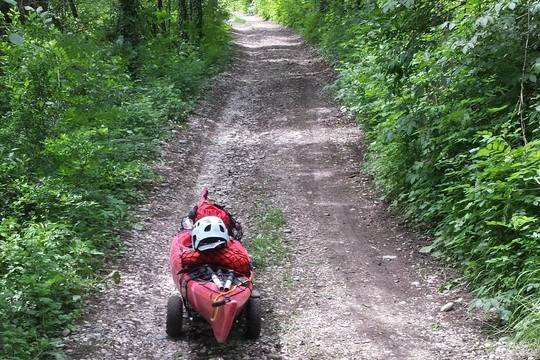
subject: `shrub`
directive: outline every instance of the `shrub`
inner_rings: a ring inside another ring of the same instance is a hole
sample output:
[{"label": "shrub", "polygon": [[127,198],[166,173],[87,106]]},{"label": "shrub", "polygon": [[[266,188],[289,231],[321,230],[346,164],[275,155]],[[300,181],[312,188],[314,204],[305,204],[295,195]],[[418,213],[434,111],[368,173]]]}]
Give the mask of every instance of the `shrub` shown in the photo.
[{"label": "shrub", "polygon": [[[155,34],[152,30],[155,12],[149,11],[142,14],[141,42],[135,46],[126,42],[115,33],[116,9],[110,1],[79,2],[81,15],[79,19],[69,19],[51,2],[50,12],[29,9],[22,20],[20,13],[11,11],[9,25],[0,21],[0,57],[0,115],[2,122],[0,133],[0,263],[0,350],[3,359],[33,359],[58,355],[55,340],[81,312],[81,306],[105,257],[116,254],[121,246],[119,235],[132,221],[130,206],[141,199],[143,186],[154,178],[148,165],[157,155],[158,145],[167,135],[165,130],[172,124],[183,120],[191,110],[207,81],[227,60],[229,52],[228,28],[224,24],[226,13],[218,9],[207,9],[203,39],[200,45],[186,43],[173,33]],[[95,7],[110,10],[102,14]],[[62,27],[50,25],[62,20]],[[150,10],[150,5],[143,3],[144,9]]]}]

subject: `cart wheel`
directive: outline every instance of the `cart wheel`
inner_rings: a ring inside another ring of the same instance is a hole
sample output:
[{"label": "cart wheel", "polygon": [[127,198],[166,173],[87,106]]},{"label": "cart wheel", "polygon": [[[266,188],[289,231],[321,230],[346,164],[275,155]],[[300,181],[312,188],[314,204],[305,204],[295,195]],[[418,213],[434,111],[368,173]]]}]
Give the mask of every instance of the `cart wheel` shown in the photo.
[{"label": "cart wheel", "polygon": [[182,332],[183,310],[183,304],[181,299],[178,295],[174,295],[169,298],[167,305],[166,329],[166,333],[171,337],[176,338],[180,336]]},{"label": "cart wheel", "polygon": [[258,339],[260,335],[261,327],[261,306],[260,297],[250,297],[246,305],[245,313],[246,321],[245,333],[245,337],[249,339]]}]

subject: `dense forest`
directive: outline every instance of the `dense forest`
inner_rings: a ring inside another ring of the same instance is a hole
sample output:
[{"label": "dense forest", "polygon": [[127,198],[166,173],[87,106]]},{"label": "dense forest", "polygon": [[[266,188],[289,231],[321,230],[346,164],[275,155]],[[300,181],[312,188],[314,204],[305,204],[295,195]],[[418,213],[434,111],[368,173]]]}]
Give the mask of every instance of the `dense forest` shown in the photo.
[{"label": "dense forest", "polygon": [[[369,151],[366,167],[392,208],[432,235],[432,243],[420,249],[453,265],[465,275],[453,285],[468,284],[475,298],[471,306],[496,315],[499,329],[513,333],[518,340],[540,344],[540,90],[537,83],[540,72],[540,0],[273,0],[0,0],[0,355],[6,359],[63,357],[56,344],[80,313],[90,291],[107,276],[103,261],[122,252],[120,234],[136,226],[130,208],[143,198],[145,186],[157,180],[150,167],[169,128],[181,126],[207,83],[230,58],[229,6],[293,27],[322,50],[335,66],[338,76],[331,89],[364,130]],[[110,281],[118,281],[118,273],[110,273]]]},{"label": "dense forest", "polygon": [[178,124],[190,110],[205,83],[229,59],[229,31],[225,21],[228,15],[215,1],[187,0],[0,0],[0,198],[0,357],[16,359],[56,356],[55,341],[80,312],[83,302],[96,280],[95,273],[101,268],[104,258],[121,250],[118,235],[131,226],[130,205],[141,198],[143,186],[154,179],[149,166],[167,129]]},{"label": "dense forest", "polygon": [[540,95],[537,82],[540,74],[540,2],[528,0],[256,0],[236,2],[238,6],[297,29],[308,39],[317,43],[336,65],[339,77],[334,87],[337,96],[357,117],[369,140],[369,170],[391,204],[410,219],[433,232],[434,242],[421,250],[452,262],[464,270],[464,279],[471,287],[476,298],[474,307],[497,313],[505,329],[513,330],[519,339],[538,343],[540,336]]}]

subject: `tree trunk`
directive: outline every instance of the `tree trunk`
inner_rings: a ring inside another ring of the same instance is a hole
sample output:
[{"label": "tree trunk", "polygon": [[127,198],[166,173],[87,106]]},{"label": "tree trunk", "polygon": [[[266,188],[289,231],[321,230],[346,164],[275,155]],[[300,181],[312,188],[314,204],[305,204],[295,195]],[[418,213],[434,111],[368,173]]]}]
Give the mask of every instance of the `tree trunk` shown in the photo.
[{"label": "tree trunk", "polygon": [[320,0],[319,5],[319,12],[323,13],[324,11],[325,13],[328,7],[328,1],[326,0]]},{"label": "tree trunk", "polygon": [[182,39],[187,40],[188,40],[188,35],[186,29],[187,29],[188,17],[187,0],[178,0],[178,18],[179,32]]},{"label": "tree trunk", "polygon": [[192,12],[192,20],[195,27],[195,31],[196,41],[200,41],[202,37],[203,23],[203,15],[202,0],[191,0],[192,4],[191,8]]},{"label": "tree trunk", "polygon": [[166,33],[166,23],[162,13],[164,8],[163,0],[157,0],[156,5],[159,15],[156,21],[157,25],[157,29],[154,29],[162,33]]},{"label": "tree trunk", "polygon": [[128,70],[132,76],[137,77],[138,69],[138,55],[137,46],[140,42],[141,37],[140,10],[140,5],[139,0],[119,0],[119,12],[118,27],[119,33],[123,36],[124,40],[133,50],[127,59],[128,65]]},{"label": "tree trunk", "polygon": [[172,2],[171,0],[167,0],[167,15],[166,30],[170,35],[171,29],[171,18]]},{"label": "tree trunk", "polygon": [[79,17],[77,8],[75,2],[75,0],[67,0],[71,13],[74,18],[78,18]]},{"label": "tree trunk", "polygon": [[140,41],[139,14],[139,0],[119,0],[120,9],[119,26],[120,34],[122,34],[125,40],[129,42],[133,45],[137,45]]}]

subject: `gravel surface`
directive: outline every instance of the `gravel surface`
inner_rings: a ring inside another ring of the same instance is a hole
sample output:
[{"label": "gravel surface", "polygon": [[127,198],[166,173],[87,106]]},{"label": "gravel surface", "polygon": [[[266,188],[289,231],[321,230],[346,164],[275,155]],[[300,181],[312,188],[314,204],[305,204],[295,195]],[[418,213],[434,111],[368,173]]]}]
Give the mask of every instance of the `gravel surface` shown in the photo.
[{"label": "gravel surface", "polygon": [[[137,212],[143,228],[126,236],[127,253],[109,269],[121,273],[121,282],[99,290],[88,303],[86,316],[70,334],[67,330],[62,346],[72,359],[474,359],[539,359],[538,353],[513,346],[506,339],[487,336],[486,318],[468,310],[469,295],[461,288],[439,292],[453,275],[417,250],[426,243],[407,230],[400,220],[386,212],[367,175],[360,170],[364,154],[361,131],[323,89],[332,82],[332,70],[320,55],[292,31],[255,17],[243,16],[245,23],[234,25],[235,55],[233,64],[215,83],[214,87],[189,120],[189,129],[175,129],[163,147],[161,161],[154,167],[164,181],[153,188],[147,202]],[[245,226],[248,242],[256,207],[261,204],[282,209],[287,219],[284,235],[291,251],[290,259],[284,266],[273,266],[257,273],[256,283],[263,295],[264,319],[262,337],[255,342],[242,339],[240,329],[234,330],[227,344],[216,344],[207,325],[201,321],[185,319],[185,336],[176,342],[165,335],[165,309],[168,296],[175,293],[168,269],[169,243],[178,229],[180,220],[197,199],[198,193],[204,183],[210,186],[211,196],[234,211]]]}]

